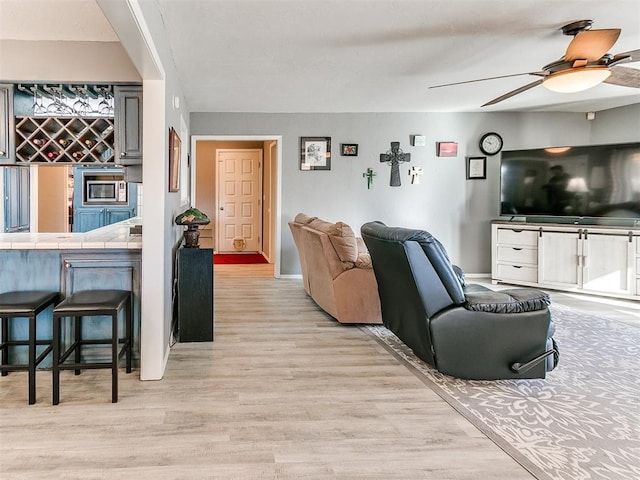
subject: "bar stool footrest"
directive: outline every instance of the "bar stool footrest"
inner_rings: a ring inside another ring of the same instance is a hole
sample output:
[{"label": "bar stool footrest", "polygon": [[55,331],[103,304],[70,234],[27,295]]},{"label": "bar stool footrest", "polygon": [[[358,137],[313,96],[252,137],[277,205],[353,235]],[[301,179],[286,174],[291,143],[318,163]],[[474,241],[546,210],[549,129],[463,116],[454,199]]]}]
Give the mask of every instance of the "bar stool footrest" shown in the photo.
[{"label": "bar stool footrest", "polygon": [[74,370],[97,369],[111,369],[112,367],[111,362],[97,362],[93,363],[84,363],[62,364],[58,366],[59,370]]}]

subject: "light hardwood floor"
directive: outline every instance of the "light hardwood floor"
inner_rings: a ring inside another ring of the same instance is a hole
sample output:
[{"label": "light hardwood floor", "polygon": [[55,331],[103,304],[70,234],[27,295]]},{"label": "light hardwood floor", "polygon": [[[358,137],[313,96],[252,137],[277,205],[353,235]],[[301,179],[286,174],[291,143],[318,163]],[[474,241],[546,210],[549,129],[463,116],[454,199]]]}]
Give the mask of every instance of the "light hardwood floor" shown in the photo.
[{"label": "light hardwood floor", "polygon": [[62,371],[60,406],[51,406],[51,374],[45,371],[38,373],[37,405],[26,405],[26,373],[14,373],[0,379],[0,478],[5,479],[288,479],[401,480],[420,479],[529,479],[533,477],[441,399],[358,327],[341,325],[321,311],[304,292],[300,280],[275,280],[270,266],[223,265],[215,267],[215,342],[174,345],[163,381],[140,382],[137,373],[120,375],[120,403],[110,404],[109,371],[85,371],[79,376]]}]

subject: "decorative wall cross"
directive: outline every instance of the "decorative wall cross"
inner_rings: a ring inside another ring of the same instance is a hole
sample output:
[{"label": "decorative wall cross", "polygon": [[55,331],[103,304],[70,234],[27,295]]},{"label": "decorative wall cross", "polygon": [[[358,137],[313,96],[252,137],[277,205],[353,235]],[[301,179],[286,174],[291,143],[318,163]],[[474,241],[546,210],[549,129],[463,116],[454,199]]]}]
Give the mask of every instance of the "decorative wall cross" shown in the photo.
[{"label": "decorative wall cross", "polygon": [[369,167],[365,173],[363,173],[363,177],[367,178],[367,189],[371,189],[373,181],[373,177],[375,177],[376,173],[370,168]]},{"label": "decorative wall cross", "polygon": [[412,176],[411,180],[411,184],[419,184],[420,182],[420,178],[423,174],[423,169],[420,167],[418,167],[412,166],[408,173]]},{"label": "decorative wall cross", "polygon": [[404,153],[400,147],[400,142],[391,142],[391,149],[385,153],[380,155],[380,161],[391,165],[391,169],[390,186],[401,186],[401,183],[399,169],[399,164],[401,163],[410,161],[410,153]]}]

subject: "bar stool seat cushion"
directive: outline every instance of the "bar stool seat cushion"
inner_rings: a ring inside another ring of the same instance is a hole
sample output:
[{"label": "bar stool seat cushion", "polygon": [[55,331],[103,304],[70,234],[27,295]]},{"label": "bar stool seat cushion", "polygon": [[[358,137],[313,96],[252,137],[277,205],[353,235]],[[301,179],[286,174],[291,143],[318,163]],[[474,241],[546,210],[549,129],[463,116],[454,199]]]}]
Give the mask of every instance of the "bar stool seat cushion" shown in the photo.
[{"label": "bar stool seat cushion", "polygon": [[41,307],[46,306],[55,300],[59,296],[58,292],[42,291],[13,291],[0,293],[0,317],[4,317],[5,315],[9,315],[13,317],[17,317],[21,314],[30,315]]},{"label": "bar stool seat cushion", "polygon": [[124,290],[88,290],[74,293],[68,297],[55,307],[56,316],[74,316],[77,314],[89,316],[94,315],[99,315],[103,312],[109,313],[115,309],[119,309],[128,298],[131,292]]}]

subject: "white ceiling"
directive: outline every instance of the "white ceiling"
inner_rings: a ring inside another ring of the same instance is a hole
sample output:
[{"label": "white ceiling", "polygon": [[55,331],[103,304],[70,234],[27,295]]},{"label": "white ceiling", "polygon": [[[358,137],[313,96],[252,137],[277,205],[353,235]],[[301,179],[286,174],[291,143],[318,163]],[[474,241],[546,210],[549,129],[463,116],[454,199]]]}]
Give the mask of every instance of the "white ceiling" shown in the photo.
[{"label": "white ceiling", "polygon": [[[622,32],[611,54],[640,49],[640,0],[627,0],[279,0],[137,0],[141,3],[156,3],[160,9],[180,81],[191,111],[248,112],[353,112],[596,111],[640,102],[640,89],[603,84],[578,94],[557,94],[539,86],[491,107],[479,108],[483,103],[538,78],[522,76],[429,90],[431,85],[540,70],[544,65],[561,57],[572,37],[561,35],[560,26],[581,19],[593,19],[593,28],[622,28]],[[94,0],[0,0],[0,38],[112,41],[114,36]],[[626,67],[640,68],[640,62],[625,63]]]}]

